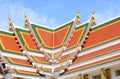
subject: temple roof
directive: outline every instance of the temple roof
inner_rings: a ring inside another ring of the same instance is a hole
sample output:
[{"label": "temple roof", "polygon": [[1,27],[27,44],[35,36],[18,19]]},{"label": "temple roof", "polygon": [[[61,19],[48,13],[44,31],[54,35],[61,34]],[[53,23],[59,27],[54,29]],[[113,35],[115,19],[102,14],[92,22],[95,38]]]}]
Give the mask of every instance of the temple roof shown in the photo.
[{"label": "temple roof", "polygon": [[[50,76],[57,73],[57,75],[62,76],[79,71],[84,69],[89,68],[106,63],[118,60],[120,59],[120,54],[116,51],[120,50],[120,16],[100,24],[96,24],[93,12],[92,15],[89,20],[84,23],[81,23],[78,12],[74,19],[64,24],[63,24],[57,28],[51,29],[53,28],[48,28],[42,25],[36,24],[32,22],[25,16],[25,28],[17,27],[16,26],[9,17],[9,27],[10,25],[9,31],[0,30],[0,57],[3,63],[4,62],[9,67],[9,71],[16,77],[23,75],[22,77],[25,78],[31,78],[31,76],[33,76],[37,78],[41,77],[41,78],[45,77]],[[111,56],[104,58],[99,59],[99,57],[101,57],[109,55],[110,54]],[[2,69],[1,72],[3,72]],[[84,63],[87,62],[89,63]]]}]

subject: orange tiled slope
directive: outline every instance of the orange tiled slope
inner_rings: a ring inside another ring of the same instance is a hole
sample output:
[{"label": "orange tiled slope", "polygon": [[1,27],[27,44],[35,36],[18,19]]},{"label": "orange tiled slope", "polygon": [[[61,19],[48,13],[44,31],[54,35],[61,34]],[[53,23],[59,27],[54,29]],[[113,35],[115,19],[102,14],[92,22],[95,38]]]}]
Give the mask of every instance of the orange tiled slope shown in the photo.
[{"label": "orange tiled slope", "polygon": [[95,28],[94,27],[90,33],[88,40],[87,39],[85,46],[84,44],[84,49],[90,48],[96,46],[107,42],[112,40],[120,38],[120,28],[119,30],[120,26],[120,18],[116,18],[115,20],[110,21],[107,23],[102,24]]},{"label": "orange tiled slope", "polygon": [[27,50],[37,52],[39,52],[39,50],[36,44],[34,39],[28,30],[17,28],[15,28],[15,30],[17,34],[18,35],[21,42],[23,46],[25,46]]},{"label": "orange tiled slope", "polygon": [[[97,27],[91,29],[89,36],[84,45],[83,50],[89,49],[89,48],[100,45],[104,43],[106,43],[113,40],[118,39],[120,38],[120,28],[119,30],[120,26],[120,18],[116,18],[112,20],[102,24],[98,25],[97,26]],[[79,35],[76,35],[76,30],[74,35],[76,36],[73,36],[72,40],[69,42],[73,42],[73,43],[76,42],[76,41],[79,37],[81,35],[77,34]],[[66,57],[70,55],[68,54],[66,55],[62,57],[61,56],[60,62],[63,61],[65,61],[69,59],[69,56],[68,58]],[[79,60],[79,59],[80,58],[76,59]],[[71,43],[69,44],[70,46]],[[73,40],[74,39],[76,40]]]},{"label": "orange tiled slope", "polygon": [[[120,32],[118,28],[119,28],[120,22],[119,23],[119,18],[117,18],[113,20],[108,23],[105,23],[101,25],[96,28],[92,29],[91,33],[90,31],[90,36],[88,40],[87,39],[87,43],[84,45],[84,49],[86,49],[97,45],[108,41],[118,37]],[[66,25],[65,27],[64,27],[54,31],[54,30],[46,28],[40,26],[40,27],[37,25],[32,24],[32,28],[34,29],[34,32],[38,38],[40,43],[45,47],[48,48],[52,48],[52,49],[62,46],[68,33],[69,33],[70,28],[71,27]],[[76,46],[78,43],[80,38],[83,34],[83,30],[85,30],[85,28],[79,28],[81,29],[76,29],[72,38],[69,45],[68,44],[68,48],[72,48]],[[114,31],[113,32],[113,33],[110,32]],[[96,29],[98,30],[95,30]],[[94,39],[95,38],[97,39]]]},{"label": "orange tiled slope", "polygon": [[71,28],[73,24],[73,21],[70,22],[65,24],[58,28],[53,30],[54,29],[51,29],[41,26],[35,24],[31,24],[31,26],[33,30],[36,35],[36,36],[39,41],[43,46],[44,47],[50,49],[54,49],[62,46],[65,41],[67,37],[70,32]]},{"label": "orange tiled slope", "polygon": [[[72,63],[75,64],[76,64],[90,59],[104,55],[115,51],[120,50],[120,43],[113,45],[109,47],[104,48],[96,51],[92,52],[91,53],[80,56],[76,57],[78,58]],[[68,60],[71,55],[72,54],[68,54],[63,56],[62,57],[59,62],[60,62],[60,63],[65,61]],[[52,70],[48,68],[44,68],[42,69],[46,72],[50,72]],[[58,67],[54,70],[57,71],[61,70],[61,67]],[[73,71],[77,71],[75,70],[73,69]],[[95,66],[94,64],[93,66]],[[102,63],[102,62],[101,61],[101,63]],[[68,70],[68,72],[69,72],[69,71]]]},{"label": "orange tiled slope", "polygon": [[[10,54],[14,55],[18,54],[16,55],[22,55],[22,49],[21,51],[20,46],[16,39],[16,38],[13,33],[8,32],[0,31],[0,48],[1,52],[6,52]],[[32,64],[26,59],[28,58],[24,59],[18,58],[18,57],[4,56],[6,60],[7,61],[12,65],[20,66],[27,67],[32,67]],[[21,70],[15,68],[16,72],[19,73],[17,72],[22,73],[26,75],[31,75],[32,72],[34,76],[38,76],[37,70],[36,72],[25,71],[23,70],[25,69]]]},{"label": "orange tiled slope", "polygon": [[27,61],[28,60],[18,58],[10,57],[6,57],[7,60],[12,64],[18,65],[27,66],[29,67],[33,65],[29,64],[31,63]]},{"label": "orange tiled slope", "polygon": [[12,33],[8,33],[6,32],[0,31],[0,44],[1,50],[11,52],[17,54],[22,54],[22,52],[19,47],[19,43],[18,45],[15,39],[15,38]]},{"label": "orange tiled slope", "polygon": [[[18,45],[17,43],[14,36],[13,37],[13,33],[9,33],[5,32],[5,33],[1,31],[0,36],[0,42],[1,50],[6,51],[4,52],[9,52],[15,54],[22,54],[22,52],[19,47],[19,43]],[[48,64],[48,61],[45,60],[45,58],[37,56],[34,56],[34,57],[36,61],[36,62]],[[31,46],[35,46],[35,44],[31,43],[33,42],[30,42],[34,40],[28,39],[29,37],[27,37],[27,39],[22,38],[25,40],[32,40],[30,41],[27,41],[28,44],[29,42]],[[20,61],[22,61],[21,59]],[[31,38],[32,37],[30,37],[30,38]],[[11,45],[12,45],[12,46],[11,47]],[[43,60],[44,60],[44,61],[43,62]]]},{"label": "orange tiled slope", "polygon": [[[120,39],[120,28],[119,30],[120,24],[120,18],[115,18],[117,19],[112,20],[97,26],[98,27],[93,28],[92,31],[91,31],[89,36],[85,44],[84,45],[83,51],[87,49],[88,50],[93,47],[96,46],[109,42],[116,39]],[[94,51],[96,52],[92,52],[88,54],[87,54],[77,57],[77,60],[76,58],[73,64],[76,64],[80,62],[85,61],[89,59],[90,59],[103,55],[119,50],[120,50],[120,43],[117,44],[100,50]],[[119,54],[118,56],[113,57],[103,60],[96,62],[83,66],[82,66],[68,70],[68,72],[66,73],[74,72],[78,70],[84,69],[90,67],[98,65],[104,63],[119,59],[120,58]],[[103,62],[104,61],[106,62]]]},{"label": "orange tiled slope", "polygon": [[35,61],[39,63],[45,64],[49,64],[49,63],[45,58],[38,56],[32,56]]},{"label": "orange tiled slope", "polygon": [[36,72],[23,70],[15,70],[18,74],[25,75],[35,76],[39,76],[40,75]]},{"label": "orange tiled slope", "polygon": [[88,54],[83,55],[78,57],[74,62],[74,64],[77,63],[87,60],[89,60],[89,59],[97,57],[103,55],[113,52],[117,50],[120,50],[120,43],[112,46],[110,46],[106,48],[95,51]]},{"label": "orange tiled slope", "polygon": [[26,46],[26,48],[28,51],[32,51],[33,53],[31,56],[32,58],[33,56],[33,58],[36,62],[41,63],[48,64],[48,60],[47,62],[46,59],[43,57],[38,56],[34,56],[34,52],[35,53],[41,53],[35,42],[34,38],[30,32],[31,31],[25,30],[27,29],[16,28],[15,29],[20,40],[23,46]]},{"label": "orange tiled slope", "polygon": [[84,33],[85,33],[88,26],[88,23],[83,23],[85,24],[81,24],[77,26],[73,34],[73,36],[70,41],[70,42],[67,48],[70,49],[75,47],[79,44],[81,40],[84,35]]},{"label": "orange tiled slope", "polygon": [[118,56],[115,56],[108,58],[98,61],[88,64],[74,68],[71,69],[66,72],[66,74],[80,70],[82,70],[86,68],[88,68],[99,65],[110,62],[117,60],[120,60],[120,55],[116,55]]}]

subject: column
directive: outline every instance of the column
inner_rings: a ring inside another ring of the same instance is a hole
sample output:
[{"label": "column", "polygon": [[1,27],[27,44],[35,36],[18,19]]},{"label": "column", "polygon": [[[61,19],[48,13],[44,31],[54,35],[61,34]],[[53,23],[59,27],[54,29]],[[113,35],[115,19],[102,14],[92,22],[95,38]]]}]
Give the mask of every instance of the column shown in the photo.
[{"label": "column", "polygon": [[88,79],[88,74],[84,74],[86,75],[83,75],[83,79]]},{"label": "column", "polygon": [[104,69],[102,68],[101,70],[104,77],[104,79],[111,79],[111,75],[110,68]]}]

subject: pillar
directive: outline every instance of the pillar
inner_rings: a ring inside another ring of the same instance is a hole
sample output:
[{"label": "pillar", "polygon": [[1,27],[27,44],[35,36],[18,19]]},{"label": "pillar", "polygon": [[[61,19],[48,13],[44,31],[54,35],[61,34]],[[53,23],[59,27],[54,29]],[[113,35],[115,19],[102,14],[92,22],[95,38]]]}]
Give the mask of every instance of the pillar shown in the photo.
[{"label": "pillar", "polygon": [[88,74],[84,74],[86,75],[83,75],[83,79],[88,79]]},{"label": "pillar", "polygon": [[110,68],[104,69],[102,68],[101,70],[104,77],[104,79],[111,79],[111,75]]}]

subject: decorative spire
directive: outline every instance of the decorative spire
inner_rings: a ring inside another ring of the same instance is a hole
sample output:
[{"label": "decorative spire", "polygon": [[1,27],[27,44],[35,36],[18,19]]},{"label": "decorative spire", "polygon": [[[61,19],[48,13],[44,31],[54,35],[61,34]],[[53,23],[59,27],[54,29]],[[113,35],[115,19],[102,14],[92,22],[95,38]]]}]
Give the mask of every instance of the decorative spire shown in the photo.
[{"label": "decorative spire", "polygon": [[28,22],[28,19],[25,13],[24,12],[25,22]]},{"label": "decorative spire", "polygon": [[95,16],[95,11],[93,11],[92,14],[91,19],[93,23],[93,25],[96,25]]},{"label": "decorative spire", "polygon": [[79,13],[80,15],[80,10],[78,8],[78,11],[76,15],[75,20],[77,20],[77,25],[80,24],[81,24],[80,17]]},{"label": "decorative spire", "polygon": [[80,10],[78,8],[78,11],[76,15],[77,18],[79,19]]},{"label": "decorative spire", "polygon": [[92,17],[94,17],[95,11],[92,12]]},{"label": "decorative spire", "polygon": [[29,28],[29,20],[25,13],[24,12],[25,22],[24,27],[27,28]]},{"label": "decorative spire", "polygon": [[13,30],[12,27],[13,29],[13,24],[12,20],[11,20],[9,15],[8,14],[9,26],[9,31],[13,31]]}]

